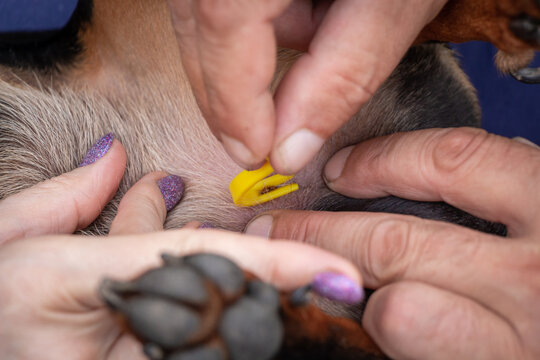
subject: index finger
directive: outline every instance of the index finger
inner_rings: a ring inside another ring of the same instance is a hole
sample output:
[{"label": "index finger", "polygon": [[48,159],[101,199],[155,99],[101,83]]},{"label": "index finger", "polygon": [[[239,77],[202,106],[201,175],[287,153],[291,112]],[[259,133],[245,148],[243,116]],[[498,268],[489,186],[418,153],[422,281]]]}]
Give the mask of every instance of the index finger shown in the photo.
[{"label": "index finger", "polygon": [[[268,1],[244,1],[240,0],[222,1],[201,0],[192,2],[192,10],[196,25],[196,42],[201,79],[204,89],[196,89],[196,96],[205,98],[201,105],[203,113],[214,134],[220,139],[230,156],[240,165],[247,168],[259,165],[268,155],[273,137],[275,119],[274,112],[274,105],[270,87],[276,63],[276,42],[272,20],[284,10],[291,0]],[[206,95],[200,94],[203,90]]]},{"label": "index finger", "polygon": [[345,195],[360,198],[371,198],[393,195],[413,200],[426,201],[443,201],[481,218],[507,225],[509,235],[520,235],[536,226],[535,211],[540,200],[537,185],[540,178],[540,151],[532,147],[473,128],[436,129],[397,134],[368,141],[340,151],[326,164],[325,175],[330,188]]}]

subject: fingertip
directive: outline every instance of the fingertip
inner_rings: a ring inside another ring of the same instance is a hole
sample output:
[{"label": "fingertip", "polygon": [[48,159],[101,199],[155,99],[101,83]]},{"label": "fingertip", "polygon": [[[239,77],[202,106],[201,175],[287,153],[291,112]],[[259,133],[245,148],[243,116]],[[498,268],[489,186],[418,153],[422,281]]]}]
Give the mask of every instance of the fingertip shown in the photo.
[{"label": "fingertip", "polygon": [[349,304],[356,304],[361,302],[364,298],[364,291],[358,282],[343,274],[332,272],[324,272],[316,275],[312,283],[312,289],[319,295],[331,300]]},{"label": "fingertip", "polygon": [[79,165],[79,167],[84,167],[93,164],[107,154],[111,148],[113,143],[115,139],[115,135],[112,133],[108,133],[95,142],[93,146],[89,149],[85,156]]},{"label": "fingertip", "polygon": [[325,166],[324,171],[324,179],[327,185],[329,185],[340,177],[344,169],[346,163],[350,155],[354,148],[354,146],[350,146],[339,151],[329,160]]},{"label": "fingertip", "polygon": [[183,180],[179,176],[175,175],[168,175],[161,178],[156,182],[161,192],[165,205],[167,212],[171,210],[178,204],[183,196],[185,186]]},{"label": "fingertip", "polygon": [[78,168],[65,175],[74,174],[76,186],[82,190],[77,193],[72,193],[75,195],[85,195],[74,198],[78,208],[82,210],[78,212],[80,217],[78,221],[77,230],[85,228],[93,222],[103,209],[116,193],[123,177],[127,162],[127,154],[121,142],[116,138],[114,134],[109,133],[98,140],[87,153],[81,162]]},{"label": "fingertip", "polygon": [[[213,121],[216,128],[216,133],[226,151],[233,160],[244,169],[253,170],[262,166],[269,155],[274,137],[275,128],[275,123],[274,106],[272,98],[266,90],[263,95],[253,98],[251,94],[237,94],[237,96],[243,98],[243,101],[236,101],[223,109],[217,105],[214,111],[214,118],[207,121]],[[244,93],[248,90],[244,88]],[[224,99],[223,102],[228,101]]]},{"label": "fingertip", "polygon": [[122,179],[127,162],[127,154],[121,142],[111,133],[99,139],[87,153],[81,162],[78,168],[73,171],[74,174],[83,174],[94,173],[93,183],[102,186],[106,186],[108,189],[96,189],[95,195],[99,197],[104,194],[108,194],[107,202],[113,197]]},{"label": "fingertip", "polygon": [[168,211],[172,210],[180,201],[183,195],[184,189],[184,184],[181,178],[176,175],[171,175],[162,171],[155,171],[144,176],[126,192],[119,205],[117,214],[110,228],[110,235],[145,233],[149,232],[162,230],[166,217]]},{"label": "fingertip", "polygon": [[[272,272],[270,278],[277,286],[286,290],[294,289],[307,284],[312,284],[316,282],[330,286],[331,278],[335,280],[331,290],[334,299],[346,302],[354,301],[359,296],[352,296],[352,292],[347,294],[343,287],[339,290],[340,286],[346,283],[350,286],[350,290],[354,287],[357,294],[362,285],[362,278],[360,273],[356,267],[348,260],[340,256],[319,248],[313,246],[282,240],[272,241],[272,248],[276,257],[275,268]],[[322,277],[326,277],[328,281],[321,282]],[[339,279],[343,280],[347,279],[339,285]],[[283,254],[290,254],[284,258]],[[333,274],[329,278],[328,274]]]},{"label": "fingertip", "polygon": [[241,141],[225,134],[221,134],[220,138],[223,146],[225,150],[232,160],[240,166],[245,169],[250,169],[264,161],[264,159],[257,156]]},{"label": "fingertip", "polygon": [[540,149],[540,146],[537,144],[525,138],[518,136],[519,137],[514,137],[512,140],[516,141],[523,144],[530,146],[536,149]]},{"label": "fingertip", "polygon": [[326,140],[321,136],[309,129],[305,128],[294,132],[278,144],[273,150],[271,154],[271,160],[272,164],[278,173],[288,175],[298,172],[310,162],[320,150]]},{"label": "fingertip", "polygon": [[247,235],[249,235],[261,237],[267,239],[270,237],[273,223],[273,217],[267,214],[265,215],[257,216],[250,221],[245,227],[244,232]]},{"label": "fingertip", "polygon": [[122,178],[126,163],[126,153],[120,142],[114,139],[114,135],[107,134],[96,142],[80,163],[83,166],[35,185],[3,200],[0,209],[3,219],[8,219],[9,226],[4,229],[5,233],[0,236],[0,242],[26,237],[56,233],[67,234],[86,227],[94,221],[116,192]]}]

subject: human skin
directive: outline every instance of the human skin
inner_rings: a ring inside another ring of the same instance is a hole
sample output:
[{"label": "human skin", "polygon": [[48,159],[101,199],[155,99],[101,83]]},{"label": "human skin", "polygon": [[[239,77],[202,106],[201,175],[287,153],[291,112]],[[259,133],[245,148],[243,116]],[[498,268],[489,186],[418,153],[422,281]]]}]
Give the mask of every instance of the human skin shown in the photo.
[{"label": "human skin", "polygon": [[286,241],[275,243],[260,238],[214,230],[196,230],[200,223],[189,223],[184,229],[164,232],[163,225],[167,213],[164,198],[157,183],[169,174],[159,171],[148,174],[136,183],[123,197],[107,238],[70,235],[96,218],[106,203],[115,193],[125,167],[126,155],[120,141],[114,140],[110,150],[100,159],[94,163],[47,181],[0,201],[0,324],[0,351],[3,359],[144,359],[140,343],[119,326],[97,293],[98,284],[105,276],[128,280],[150,268],[160,265],[160,254],[164,252],[177,255],[205,252],[221,254],[235,261],[244,269],[284,290],[291,290],[309,284],[317,274],[331,272],[345,275],[359,286],[361,281],[358,271],[350,262],[338,256],[312,246]]},{"label": "human skin", "polygon": [[400,215],[357,213],[332,213],[276,210],[253,220],[245,232],[275,238],[286,238],[318,246],[349,258],[358,266],[367,287],[377,289],[368,301],[363,320],[364,327],[386,354],[395,359],[449,359],[464,358],[487,359],[537,359],[540,355],[537,335],[540,330],[540,312],[537,304],[540,297],[540,199],[536,188],[540,177],[540,149],[531,142],[510,140],[475,129],[439,129],[397,134],[371,140],[338,152],[326,165],[325,176],[329,188],[348,196],[365,198],[392,195],[423,201],[444,201],[480,217],[505,224],[508,229],[508,237],[494,236],[447,223]]},{"label": "human skin", "polygon": [[[269,155],[275,169],[282,174],[292,174],[304,167],[321,148],[325,140],[350,118],[373,94],[393,70],[425,25],[434,18],[447,1],[441,0],[374,1],[362,0],[321,1],[315,6],[307,0],[253,1],[210,1],[168,0],[184,66],[200,107],[208,123],[231,157],[240,165],[247,168],[256,167]],[[293,47],[306,51],[287,74],[273,97],[270,87],[275,66],[275,44]]]},{"label": "human skin", "polygon": [[[97,79],[93,78],[89,79],[91,80],[90,84],[101,84],[100,79],[106,85],[112,83],[113,83],[119,78],[111,76],[111,73],[107,72],[108,69],[113,68],[116,70],[115,65],[122,69],[124,69],[117,65],[122,63],[123,62],[119,60],[125,60],[125,63],[128,63],[129,65],[138,66],[138,65],[145,70],[149,68],[153,69],[157,69],[160,68],[150,61],[147,63],[144,62],[145,58],[141,56],[137,56],[137,60],[140,62],[127,61],[124,57],[129,57],[127,56],[133,54],[133,52],[128,51],[128,49],[132,50],[133,46],[131,47],[127,46],[127,43],[128,44],[132,45],[128,42],[126,41],[119,41],[122,45],[126,45],[126,47],[112,48],[112,50],[104,46],[98,48],[102,51],[98,52],[98,54],[104,57],[111,54],[118,56],[112,59],[116,61],[103,61],[104,66],[105,70],[101,69],[99,70],[101,71],[94,71],[96,72],[91,74],[98,74]],[[158,150],[154,150],[156,149],[151,145],[154,143],[149,142],[145,144],[145,150],[152,149],[151,154],[152,154],[151,158],[155,157],[155,153],[161,154],[162,153],[172,151],[170,152],[175,153],[176,148],[158,147]],[[147,49],[146,44],[150,43],[154,43],[156,42],[149,41],[147,42],[141,41],[139,45],[144,49],[147,53],[152,54],[152,49]],[[163,50],[158,48],[159,52],[159,56],[160,54],[159,60],[164,59],[163,61],[167,63],[171,63],[171,60],[163,55]],[[191,164],[189,164],[189,165],[194,167],[197,171],[199,174],[201,171],[201,163],[196,163],[195,167]],[[231,167],[227,169],[230,170],[225,174],[233,176],[235,171],[236,171],[236,168]],[[161,166],[157,165],[154,164],[156,163],[150,162],[150,165],[145,165],[147,169],[149,167],[151,168],[155,167],[157,168],[161,168]],[[162,81],[158,82],[162,90],[163,88],[166,83],[162,78],[158,79]],[[116,21],[116,17],[113,22],[120,27],[125,24],[123,23],[125,22],[120,22]],[[166,164],[172,169],[176,168],[180,168],[180,166],[175,163],[174,166],[170,164]],[[143,12],[145,21],[148,21],[148,12]],[[187,136],[187,138],[193,138],[199,140],[199,144],[201,142],[199,137]],[[187,167],[186,162],[178,161],[182,166]],[[106,40],[111,41],[113,41],[111,39],[117,40],[111,36],[112,37],[105,37]],[[156,123],[157,123],[156,119],[151,119],[153,120],[154,128],[157,128]],[[162,106],[160,107],[155,107],[151,110],[153,110],[152,115],[155,115],[155,108],[162,108]],[[92,122],[97,122],[102,120],[98,119],[92,118]],[[139,140],[143,138],[142,134],[138,134],[138,136],[137,140]],[[93,130],[95,131],[93,133],[92,131],[92,136],[96,135],[95,132],[97,132],[100,134],[98,136],[103,135],[97,131]],[[109,33],[106,34],[109,35],[117,33],[119,32],[112,31]],[[157,76],[161,75],[156,71],[156,72],[151,75]],[[83,134],[79,134],[79,136],[86,136],[91,137],[91,135]],[[172,115],[169,119],[168,117],[167,120],[172,121],[171,119],[176,119]],[[158,94],[160,93],[157,91],[152,91],[149,93]],[[191,183],[193,184],[194,183],[198,185],[202,184],[203,183],[202,181],[198,184],[195,181]],[[53,115],[55,118],[59,116],[59,114],[53,113]],[[35,220],[40,218],[39,217],[32,217],[31,220]],[[77,138],[78,143],[83,143],[84,145],[84,141],[79,141],[81,140]],[[214,147],[211,147],[211,151],[215,153],[218,151],[214,151]],[[171,78],[173,77],[167,75],[168,76],[163,76],[163,78]],[[218,157],[217,162],[223,162],[221,161],[221,157]],[[144,27],[141,22],[140,24],[139,22],[138,27]],[[84,79],[88,80],[89,77],[85,77],[81,76],[80,78],[84,78]],[[176,139],[175,139],[178,143],[182,143],[181,142],[178,138]],[[202,200],[200,198],[199,201],[199,206],[203,206],[201,205],[200,205]],[[129,75],[133,75],[133,73],[137,73],[134,70],[132,74],[128,72]],[[223,173],[220,173],[220,177],[223,178]],[[78,146],[76,141],[74,149]],[[76,228],[77,230],[77,226],[73,226],[74,231]],[[115,86],[116,85],[117,85],[122,82],[116,82]],[[119,87],[120,89],[125,90],[120,85]],[[193,190],[197,190],[195,186],[193,186]],[[190,147],[186,146],[185,146],[183,150]],[[174,113],[171,111],[170,113],[164,112],[166,114]],[[170,49],[174,48],[173,46],[169,46]],[[148,64],[153,65],[152,67],[148,66]],[[222,179],[221,179],[223,183],[226,180]],[[51,200],[50,199],[55,197],[49,197],[49,201]],[[315,176],[319,174],[318,170],[316,175],[315,173]],[[236,215],[233,219],[237,219]],[[124,32],[129,33],[129,30]],[[156,24],[152,24],[153,27]],[[108,76],[106,76],[102,74],[106,74]],[[117,77],[121,78],[121,75]],[[118,90],[116,87],[114,90]],[[175,90],[175,96],[176,94],[176,88]],[[27,103],[29,102],[25,102],[25,106]],[[206,151],[208,151],[208,148],[206,148]],[[205,193],[206,196],[209,193]],[[33,227],[34,230],[37,227]],[[111,125],[109,124],[111,123],[107,124],[105,125]],[[210,165],[205,163],[204,163],[206,165]],[[50,153],[54,154],[54,152]],[[133,28],[129,29],[132,30]],[[110,129],[106,129],[109,130],[110,132]],[[186,173],[190,174],[189,172]],[[310,174],[313,175],[314,173]],[[180,81],[177,82],[180,83]],[[211,166],[208,167],[211,168]],[[228,197],[227,200],[229,200]],[[194,203],[194,201],[191,202]],[[139,80],[141,79],[140,77]],[[175,79],[173,78],[174,81]],[[162,105],[164,104],[159,104]],[[31,139],[34,140],[36,139]],[[209,164],[212,165],[214,164]]]},{"label": "human skin", "polygon": [[[478,40],[493,42],[501,51],[496,56],[497,67],[504,73],[515,72],[529,64],[540,45],[537,28],[540,9],[538,1],[484,0],[469,1],[463,0],[417,0],[395,1],[345,0],[214,1],[208,0],[168,0],[184,66],[199,105],[211,129],[232,158],[244,168],[257,168],[267,156],[276,170],[284,174],[296,173],[312,160],[327,139],[368,101],[389,75],[412,44],[430,41],[459,42]],[[286,75],[274,94],[269,90],[276,62],[275,45],[305,51]]]}]

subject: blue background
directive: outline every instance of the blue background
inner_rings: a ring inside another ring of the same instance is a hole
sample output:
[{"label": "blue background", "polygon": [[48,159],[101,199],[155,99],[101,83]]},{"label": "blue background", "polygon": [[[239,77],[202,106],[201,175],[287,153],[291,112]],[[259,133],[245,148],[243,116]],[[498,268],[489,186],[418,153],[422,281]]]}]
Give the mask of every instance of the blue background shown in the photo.
[{"label": "blue background", "polygon": [[[510,76],[504,76],[498,72],[494,65],[495,48],[487,43],[477,42],[463,44],[453,46],[461,55],[462,64],[478,92],[483,113],[483,127],[491,132],[509,137],[522,136],[540,145],[540,85],[529,85],[520,83]],[[50,30],[62,28],[70,18],[77,4],[77,0],[0,0],[0,32],[35,31]],[[540,66],[540,56],[536,57],[535,66]]]},{"label": "blue background", "polygon": [[[461,62],[464,69],[477,89],[483,113],[483,128],[491,132],[509,137],[522,136],[540,145],[540,84],[532,85],[520,83],[512,77],[500,74],[494,64],[495,48],[489,44],[481,42],[471,42],[453,46],[461,55]],[[540,66],[540,57],[538,53],[533,65]]]},{"label": "blue background", "polygon": [[61,29],[68,22],[78,3],[79,0],[0,0],[0,32],[12,33],[21,32],[27,32],[48,31]]}]

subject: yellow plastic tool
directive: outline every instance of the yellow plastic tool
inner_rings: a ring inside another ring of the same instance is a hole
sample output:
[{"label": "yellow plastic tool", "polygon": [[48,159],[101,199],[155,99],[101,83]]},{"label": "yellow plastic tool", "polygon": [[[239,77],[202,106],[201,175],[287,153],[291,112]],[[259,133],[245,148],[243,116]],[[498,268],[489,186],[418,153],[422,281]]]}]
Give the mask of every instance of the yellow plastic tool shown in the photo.
[{"label": "yellow plastic tool", "polygon": [[265,164],[259,169],[252,171],[244,170],[231,181],[229,188],[234,203],[238,206],[248,207],[258,205],[278,198],[298,190],[299,186],[295,183],[283,185],[294,177],[292,176],[286,176],[277,174],[270,176],[274,171],[267,159]]}]

